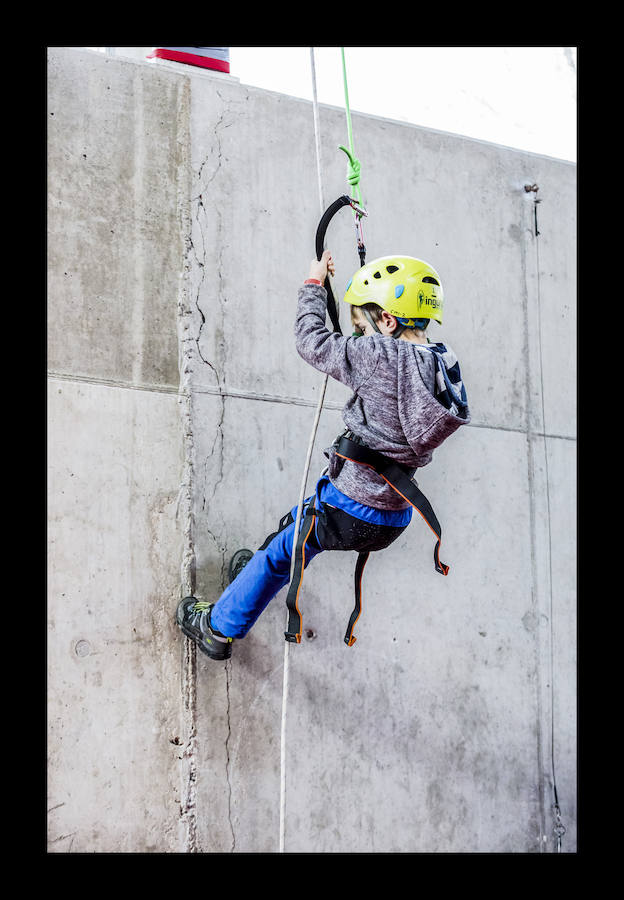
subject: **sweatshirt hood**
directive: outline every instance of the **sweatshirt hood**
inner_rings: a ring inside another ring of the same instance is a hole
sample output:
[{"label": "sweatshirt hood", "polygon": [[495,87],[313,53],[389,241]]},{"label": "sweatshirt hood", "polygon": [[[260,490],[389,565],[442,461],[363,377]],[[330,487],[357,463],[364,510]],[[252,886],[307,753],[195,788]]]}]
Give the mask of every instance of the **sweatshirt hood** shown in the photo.
[{"label": "sweatshirt hood", "polygon": [[[404,341],[397,341],[399,353],[398,368],[398,407],[399,419],[408,443],[417,454],[433,450],[461,425],[470,423],[470,416],[466,392],[457,357],[450,346],[442,343],[416,344]],[[423,388],[431,379],[432,368],[434,377],[434,392]]]}]

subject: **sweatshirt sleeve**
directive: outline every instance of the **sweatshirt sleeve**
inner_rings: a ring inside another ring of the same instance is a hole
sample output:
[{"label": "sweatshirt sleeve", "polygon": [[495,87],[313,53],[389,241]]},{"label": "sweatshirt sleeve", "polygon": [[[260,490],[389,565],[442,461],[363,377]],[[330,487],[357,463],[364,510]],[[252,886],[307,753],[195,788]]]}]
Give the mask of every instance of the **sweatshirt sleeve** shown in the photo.
[{"label": "sweatshirt sleeve", "polygon": [[379,361],[379,351],[375,341],[362,338],[345,337],[329,330],[325,324],[326,316],[327,293],[324,287],[316,284],[305,284],[299,289],[297,311],[294,331],[297,352],[308,364],[339,381],[355,391],[373,374]]}]

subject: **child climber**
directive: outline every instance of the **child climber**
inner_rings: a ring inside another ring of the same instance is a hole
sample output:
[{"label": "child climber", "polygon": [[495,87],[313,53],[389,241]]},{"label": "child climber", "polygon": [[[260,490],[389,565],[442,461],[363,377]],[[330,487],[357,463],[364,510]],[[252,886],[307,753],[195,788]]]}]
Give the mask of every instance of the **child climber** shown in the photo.
[{"label": "child climber", "polygon": [[[437,533],[435,516],[413,481],[414,472],[431,461],[433,450],[470,418],[458,361],[448,344],[430,342],[425,333],[431,319],[442,322],[443,292],[439,276],[429,264],[413,257],[382,257],[362,266],[349,282],[344,299],[351,307],[352,336],[346,337],[325,327],[327,294],[324,284],[327,274],[336,272],[330,252],[325,250],[320,261],[312,260],[309,276],[299,290],[295,330],[296,351],[308,364],[347,385],[354,392],[341,413],[347,430],[325,452],[329,463],[316,484],[314,494],[306,498],[298,537],[299,579],[310,561],[324,550],[357,550],[362,568],[370,551],[384,549],[397,539],[410,523],[414,506]],[[186,597],[178,605],[176,620],[182,631],[214,660],[230,659],[233,639],[244,638],[273,597],[289,582],[297,507],[293,508],[254,554],[248,551],[242,565],[215,604]],[[445,575],[448,568],[438,560],[439,539],[434,554],[436,569]],[[297,620],[296,596],[292,603],[288,605]],[[300,640],[289,625],[288,640]]]}]

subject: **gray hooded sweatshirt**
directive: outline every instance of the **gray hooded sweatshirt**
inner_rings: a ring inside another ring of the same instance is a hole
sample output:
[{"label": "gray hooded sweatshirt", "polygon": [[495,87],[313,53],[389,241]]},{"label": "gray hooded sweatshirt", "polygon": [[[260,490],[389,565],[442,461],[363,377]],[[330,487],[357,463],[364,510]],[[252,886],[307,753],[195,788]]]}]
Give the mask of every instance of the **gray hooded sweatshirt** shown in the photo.
[{"label": "gray hooded sweatshirt", "polygon": [[[305,284],[299,289],[295,331],[296,350],[308,364],[348,386],[354,393],[342,410],[344,424],[368,446],[406,466],[411,474],[431,462],[433,450],[462,425],[470,421],[468,405],[464,402],[443,404],[438,398],[446,400],[445,385],[449,386],[449,360],[453,363],[452,382],[465,402],[465,389],[458,378],[459,366],[449,345],[421,345],[376,333],[372,336],[346,337],[327,329],[325,322],[327,294],[324,287],[314,284]],[[372,469],[336,456],[334,446],[324,451],[329,460],[328,473],[331,482],[338,490],[360,503],[383,510],[404,509],[410,506]],[[446,351],[433,353],[431,347]]]}]

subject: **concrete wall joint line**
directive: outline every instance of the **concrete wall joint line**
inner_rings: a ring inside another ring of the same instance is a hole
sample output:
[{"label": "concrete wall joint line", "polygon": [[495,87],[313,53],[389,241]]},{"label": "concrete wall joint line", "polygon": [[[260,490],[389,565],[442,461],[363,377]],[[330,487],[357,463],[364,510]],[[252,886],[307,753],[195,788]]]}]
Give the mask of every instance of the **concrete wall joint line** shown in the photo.
[{"label": "concrete wall joint line", "polygon": [[138,383],[117,379],[93,377],[70,373],[64,373],[53,371],[47,371],[47,377],[53,380],[90,384],[130,390],[144,391],[159,394],[172,394],[179,395],[180,391],[179,387],[142,383]]},{"label": "concrete wall joint line", "polygon": [[[234,399],[246,399],[255,401],[316,408],[317,400],[239,390],[234,388],[218,389],[207,387],[192,387],[192,395],[211,395]],[[82,382],[125,389],[171,394],[182,396],[180,388],[135,383],[111,379],[95,378],[49,371],[47,376],[55,380]],[[527,432],[527,426],[516,427],[477,422],[473,420],[469,425],[464,427],[523,434]],[[531,437],[577,442],[576,436],[553,433],[533,429],[529,432]],[[323,405],[324,410],[341,411],[345,404],[326,400]]]}]

